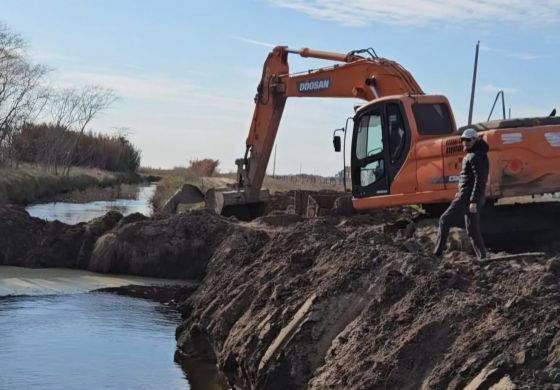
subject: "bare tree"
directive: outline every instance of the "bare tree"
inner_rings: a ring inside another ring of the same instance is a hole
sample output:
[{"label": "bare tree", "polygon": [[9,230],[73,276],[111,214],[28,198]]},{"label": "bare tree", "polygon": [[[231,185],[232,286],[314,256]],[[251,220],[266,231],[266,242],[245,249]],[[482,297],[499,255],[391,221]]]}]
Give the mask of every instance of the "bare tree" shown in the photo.
[{"label": "bare tree", "polygon": [[54,90],[52,93],[49,105],[49,109],[53,124],[58,127],[72,128],[78,120],[79,106],[80,102],[79,98],[81,93],[75,88],[64,88],[66,89]]},{"label": "bare tree", "polygon": [[0,23],[0,163],[11,157],[10,146],[15,134],[23,123],[37,116],[44,106],[48,96],[46,89],[42,87],[42,80],[47,71],[44,66],[31,64],[25,53],[25,43],[19,34],[14,33]]},{"label": "bare tree", "polygon": [[114,90],[109,88],[93,85],[84,87],[81,91],[74,91],[74,98],[70,98],[68,102],[71,106],[67,111],[71,114],[66,117],[72,123],[73,127],[79,134],[73,146],[70,150],[65,165],[65,174],[69,173],[70,166],[74,158],[77,147],[86,127],[97,114],[106,109],[118,99]]}]

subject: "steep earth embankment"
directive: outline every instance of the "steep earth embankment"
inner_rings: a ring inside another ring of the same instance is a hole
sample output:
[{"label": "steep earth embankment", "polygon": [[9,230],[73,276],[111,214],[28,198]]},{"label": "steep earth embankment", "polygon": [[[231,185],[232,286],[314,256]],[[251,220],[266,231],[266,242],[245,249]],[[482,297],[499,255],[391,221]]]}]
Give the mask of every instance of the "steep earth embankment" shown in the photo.
[{"label": "steep earth embankment", "polygon": [[[479,264],[465,252],[452,251],[441,260],[430,256],[435,229],[434,222],[413,222],[402,214],[383,213],[346,218],[326,217],[306,220],[281,227],[277,217],[246,224],[233,223],[231,232],[211,258],[203,284],[181,307],[185,320],[178,330],[178,357],[195,357],[215,360],[233,387],[258,389],[477,389],[548,388],[560,383],[560,263],[558,257],[523,258]],[[462,245],[461,235],[455,232],[453,247]]]},{"label": "steep earth embankment", "polygon": [[[160,219],[129,221],[119,220],[96,231],[85,248],[83,239],[91,224],[66,227],[31,219],[22,211],[12,210],[0,215],[0,262],[7,263],[19,257],[32,265],[47,265],[35,254],[50,248],[74,248],[63,256],[54,250],[52,261],[77,255],[85,269],[201,279],[200,287],[179,305],[184,321],[177,331],[178,360],[194,357],[215,361],[232,387],[243,389],[511,389],[515,388],[554,389],[560,385],[560,260],[552,246],[546,256],[478,263],[467,253],[454,250],[464,246],[464,236],[456,230],[452,235],[451,251],[441,259],[431,257],[436,221],[418,219],[414,212],[405,210],[385,211],[369,215],[334,216],[306,219],[295,215],[273,214],[247,224],[202,210]],[[16,230],[14,226],[27,226],[29,230]]]}]

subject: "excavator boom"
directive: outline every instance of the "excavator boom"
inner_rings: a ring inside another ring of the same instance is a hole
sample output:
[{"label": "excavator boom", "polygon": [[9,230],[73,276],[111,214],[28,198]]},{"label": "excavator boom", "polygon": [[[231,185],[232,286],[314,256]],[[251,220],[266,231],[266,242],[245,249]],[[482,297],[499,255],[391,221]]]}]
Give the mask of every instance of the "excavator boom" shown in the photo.
[{"label": "excavator boom", "polygon": [[[284,46],[277,46],[270,52],[263,66],[262,77],[257,89],[254,112],[246,142],[246,149],[244,157],[235,161],[238,167],[237,176],[237,188],[233,190],[218,190],[213,193],[208,204],[218,212],[228,214],[224,209],[253,204],[258,204],[267,200],[267,193],[261,189],[287,97],[356,98],[368,101],[391,95],[422,95],[423,91],[410,73],[396,62],[376,56],[372,49],[352,52],[345,54],[314,50],[307,48],[294,50]],[[288,54],[295,54],[302,57],[335,61],[335,65],[294,74],[289,73]],[[359,55],[366,52],[367,56]]]},{"label": "excavator boom", "polygon": [[[244,156],[237,160],[237,180],[234,188],[214,189],[206,196],[206,205],[219,213],[249,219],[261,214],[269,196],[262,186],[286,101],[290,97],[331,98],[355,98],[366,101],[355,113],[351,150],[352,204],[355,209],[362,210],[411,204],[443,204],[451,201],[457,189],[457,180],[464,152],[448,100],[442,95],[426,95],[410,73],[396,62],[378,57],[372,49],[355,51],[344,54],[308,49],[292,49],[279,45],[271,51],[265,61],[255,100],[255,107],[246,142]],[[486,127],[481,133],[490,146],[489,157],[492,167],[486,191],[487,198],[493,200],[516,195],[531,195],[560,191],[560,142],[560,120],[535,118],[532,122],[504,123],[497,127]],[[288,55],[332,61],[332,65],[298,73],[290,73]]]}]

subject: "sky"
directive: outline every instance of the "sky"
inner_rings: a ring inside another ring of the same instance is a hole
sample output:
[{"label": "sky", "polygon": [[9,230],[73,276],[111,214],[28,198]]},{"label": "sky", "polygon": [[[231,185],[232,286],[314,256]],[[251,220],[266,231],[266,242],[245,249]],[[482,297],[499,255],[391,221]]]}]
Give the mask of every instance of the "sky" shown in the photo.
[{"label": "sky", "polygon": [[[219,159],[222,172],[235,171],[235,159],[243,156],[254,105],[253,100],[267,53],[276,45],[341,52],[371,47],[381,56],[398,62],[409,70],[427,94],[443,94],[449,98],[458,126],[467,123],[476,42],[480,41],[478,76],[473,118],[475,122],[486,120],[497,92],[502,89],[512,117],[547,116],[554,107],[560,108],[560,0],[470,0],[454,1],[432,0],[227,0],[211,1],[159,0],[0,0],[0,22],[24,37],[33,61],[49,66],[48,83],[55,87],[77,87],[94,84],[114,89],[120,99],[90,123],[89,130],[112,134],[119,128],[127,128],[130,140],[142,153],[142,166],[167,168],[187,165],[190,160],[206,158]],[[330,176],[342,169],[342,156],[332,150],[333,129],[343,127],[358,100],[338,99],[289,98],[277,136],[276,174],[310,173]],[[331,63],[290,56],[290,71],[304,71]],[[492,117],[497,120],[502,112],[498,106]],[[272,173],[272,158],[267,172]]]}]

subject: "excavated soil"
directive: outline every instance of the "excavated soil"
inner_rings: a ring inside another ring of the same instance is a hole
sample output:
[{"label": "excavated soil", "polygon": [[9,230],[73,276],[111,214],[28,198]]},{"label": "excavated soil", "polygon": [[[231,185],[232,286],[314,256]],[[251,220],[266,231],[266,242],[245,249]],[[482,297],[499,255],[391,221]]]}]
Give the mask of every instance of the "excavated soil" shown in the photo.
[{"label": "excavated soil", "polygon": [[470,255],[463,230],[452,230],[449,250],[442,259],[431,256],[437,220],[422,219],[413,209],[385,210],[366,215],[337,215],[309,218],[276,212],[251,222],[241,222],[202,210],[170,217],[122,219],[117,215],[74,227],[32,219],[21,208],[0,208],[0,264],[80,267],[93,270],[200,280],[199,288],[183,292],[179,305],[184,320],[177,330],[177,361],[194,358],[215,362],[232,389],[560,389],[560,231],[547,242],[545,254],[479,262]]},{"label": "excavated soil", "polygon": [[349,217],[324,217],[309,219],[277,214],[246,223],[223,219],[228,234],[212,254],[200,287],[180,307],[185,320],[177,331],[178,347],[177,359],[200,358],[216,362],[232,388],[244,389],[462,389],[560,388],[560,262],[554,251],[542,256],[490,261],[481,264],[463,250],[465,238],[460,230],[453,231],[450,251],[442,259],[431,256],[436,229],[434,220],[419,220],[413,211],[396,210]]}]

